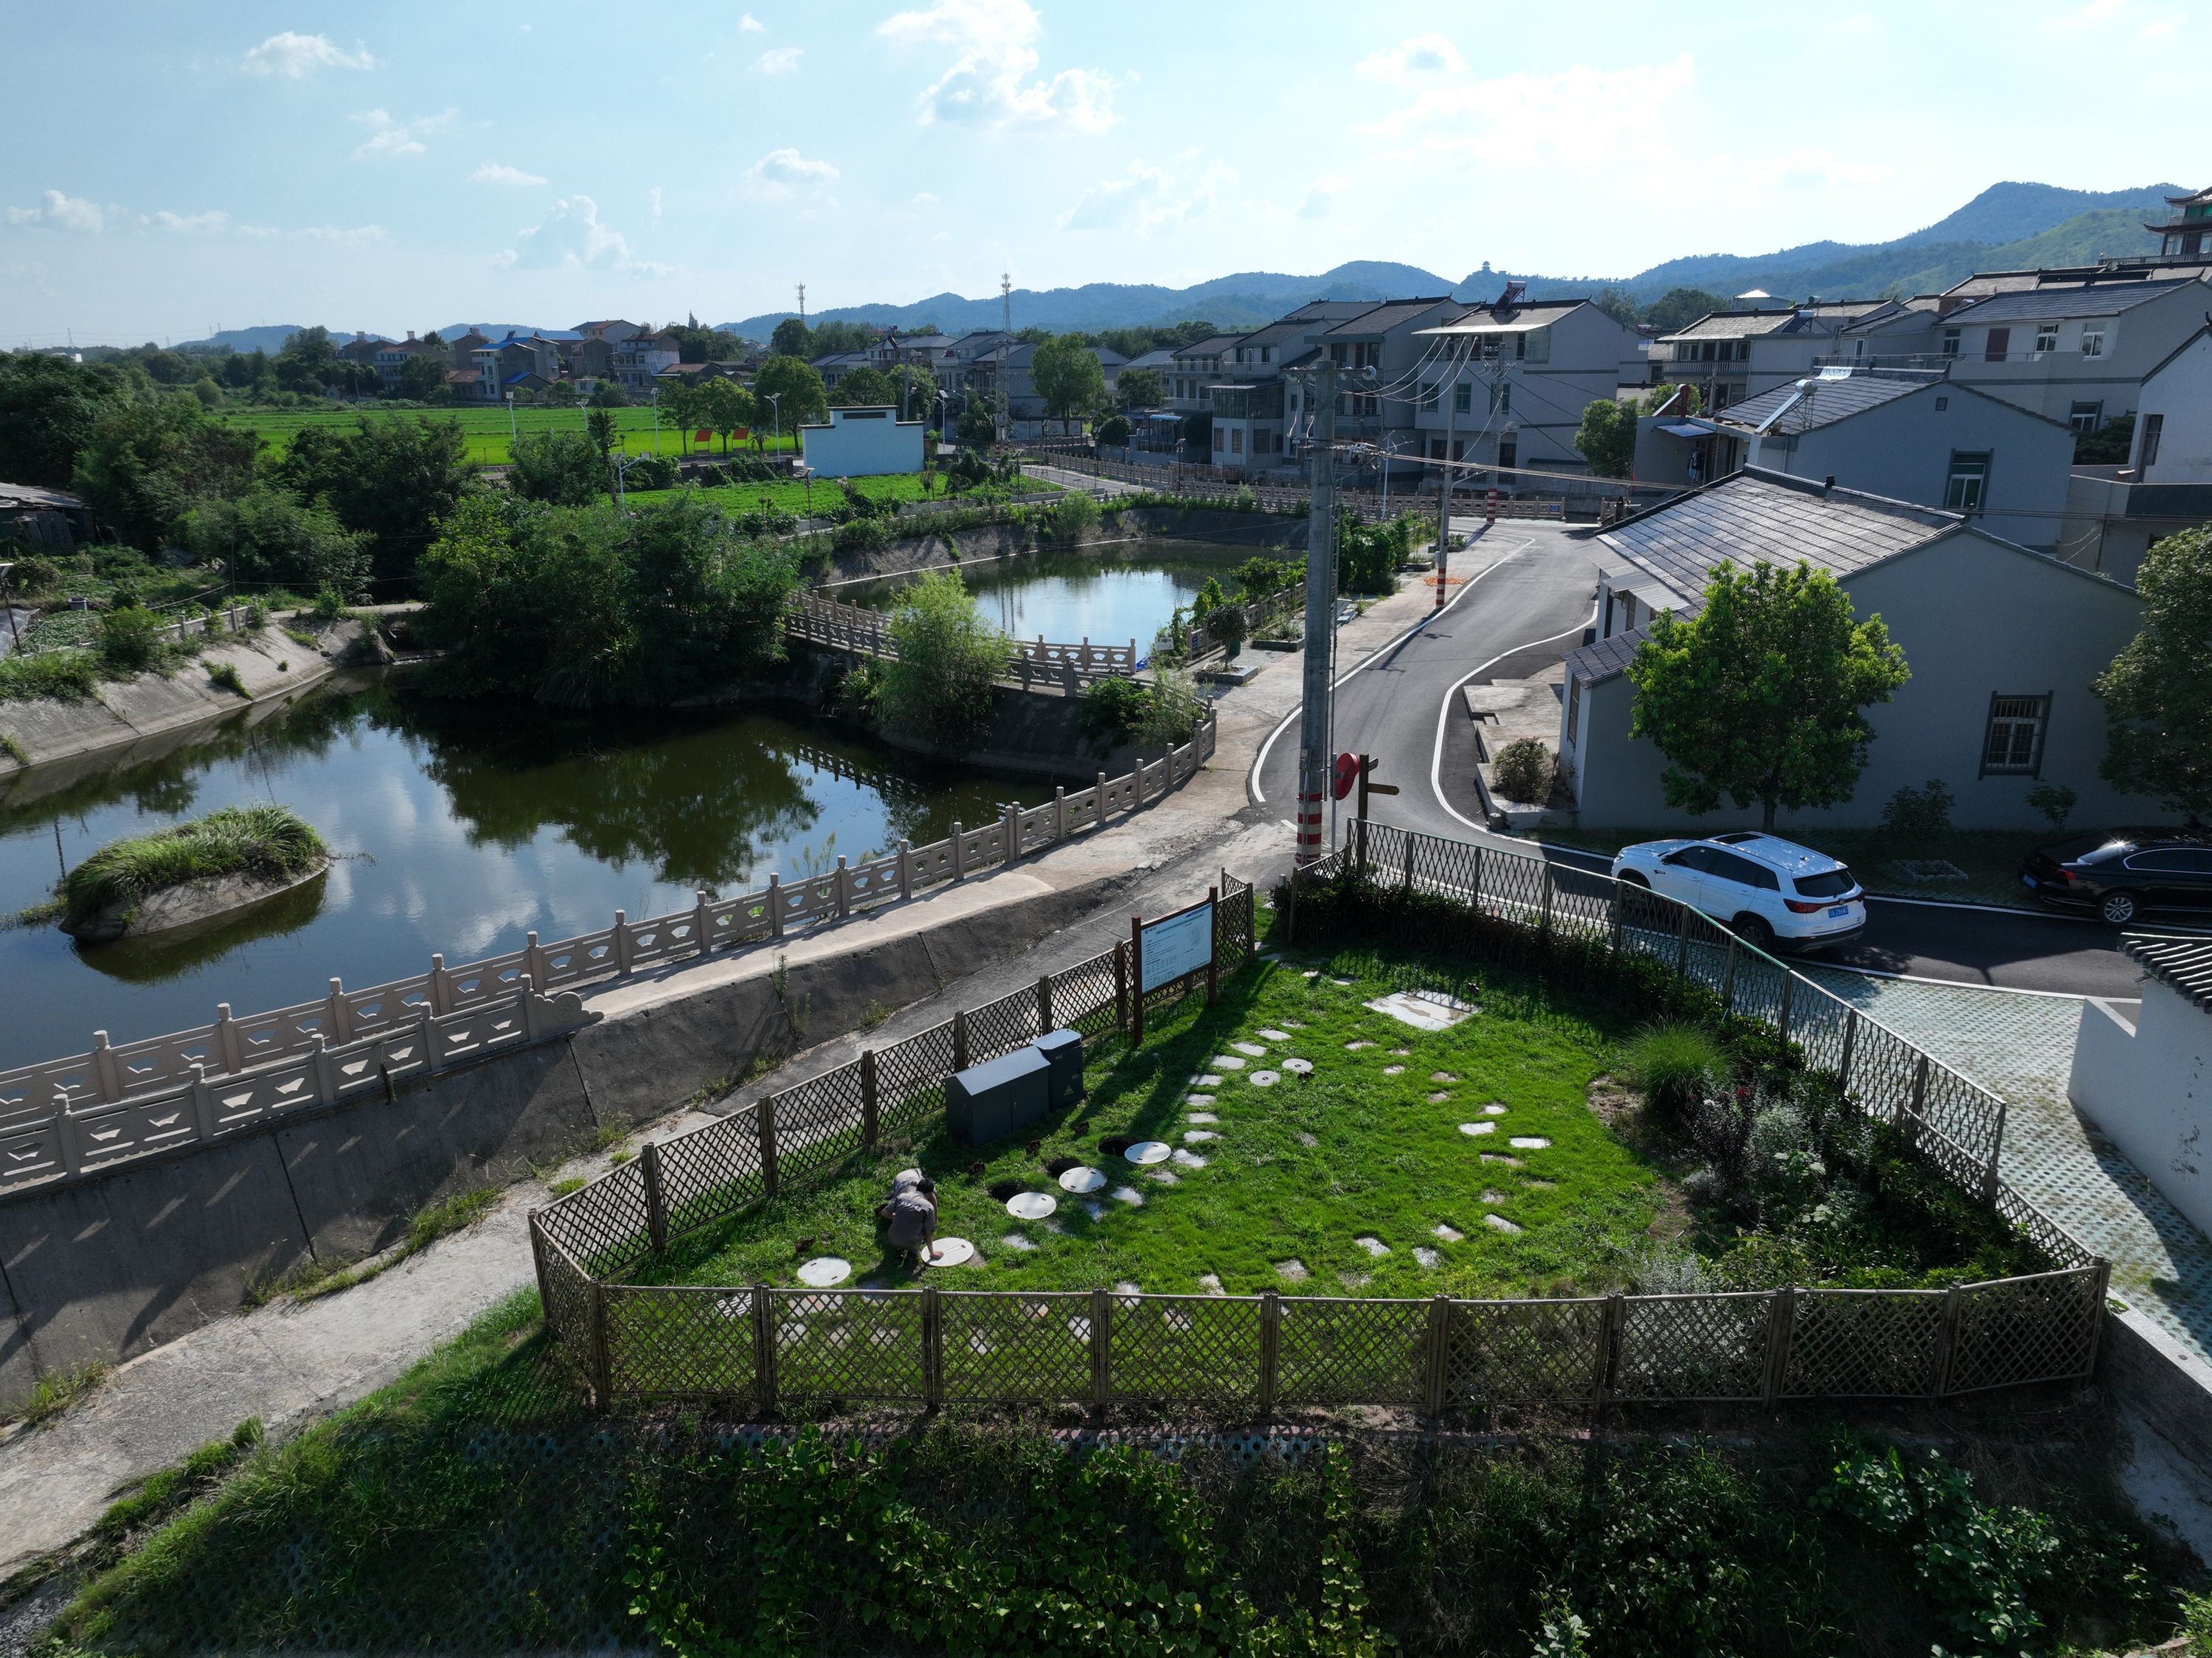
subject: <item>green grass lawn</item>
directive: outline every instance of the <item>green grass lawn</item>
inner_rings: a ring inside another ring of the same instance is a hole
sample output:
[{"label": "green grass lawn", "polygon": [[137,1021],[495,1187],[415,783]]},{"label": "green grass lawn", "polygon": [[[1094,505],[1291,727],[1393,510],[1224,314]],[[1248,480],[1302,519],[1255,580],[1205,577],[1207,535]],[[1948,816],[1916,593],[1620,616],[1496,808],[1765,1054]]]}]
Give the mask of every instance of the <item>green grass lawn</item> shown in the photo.
[{"label": "green grass lawn", "polygon": [[[264,444],[264,455],[272,460],[283,454],[295,433],[313,426],[353,431],[361,418],[412,418],[418,416],[459,421],[466,440],[468,460],[482,464],[505,464],[510,458],[509,411],[503,408],[461,407],[380,411],[374,408],[315,410],[255,410],[225,413],[218,418],[258,434]],[[586,409],[518,408],[514,414],[514,432],[585,432]],[[647,405],[614,410],[625,451],[635,454],[656,453],[654,411]],[[659,426],[657,452],[674,458],[695,450],[720,459],[720,441],[686,448],[681,431],[664,418]],[[779,444],[773,437],[763,441],[767,452],[796,452],[797,435],[786,432]],[[732,451],[754,452],[749,440]]]},{"label": "green grass lawn", "polygon": [[[2063,838],[2066,832],[2051,830],[1955,830],[1902,837],[1884,830],[1806,829],[1792,826],[1776,832],[1785,838],[1829,854],[1849,864],[1868,891],[1880,894],[2000,905],[2031,910],[2040,908],[2019,881],[2020,863],[2029,851]],[[1628,844],[1684,833],[1676,830],[1589,831],[1544,827],[1529,832],[1537,841],[1612,853]],[[1961,872],[1964,879],[1915,880],[1899,866],[1903,863],[1934,860],[1948,863]]]},{"label": "green grass lawn", "polygon": [[[764,498],[777,510],[804,515],[811,508],[807,485],[801,481],[739,484],[701,489],[700,495],[733,513],[760,509]],[[921,473],[870,477],[854,480],[856,491],[867,500],[895,500],[904,503],[951,502],[985,504],[972,496],[947,496],[940,479],[937,489],[923,491]],[[835,479],[817,478],[811,485],[811,509],[824,514],[840,503],[843,496]],[[1021,491],[1024,496],[1047,496],[1060,492],[1060,486],[1029,479]],[[659,497],[648,493],[635,498],[646,503]]]},{"label": "green grass lawn", "polygon": [[[842,1255],[862,1282],[904,1282],[910,1275],[881,1247],[872,1211],[898,1167],[918,1165],[938,1180],[941,1234],[972,1239],[982,1263],[936,1274],[939,1287],[1002,1290],[1085,1289],[1132,1283],[1147,1292],[1500,1295],[1583,1292],[1617,1286],[1658,1212],[1657,1176],[1587,1108],[1586,1088],[1613,1055],[1614,1034],[1571,1014],[1509,1012],[1493,1004],[1448,1032],[1422,1033],[1363,1005],[1389,988],[1381,964],[1346,955],[1309,980],[1297,965],[1265,963],[1224,985],[1214,1008],[1195,999],[1133,1052],[1117,1037],[1091,1045],[1086,1133],[1077,1114],[1040,1126],[1041,1151],[1029,1153],[1021,1137],[975,1149],[937,1132],[854,1161],[842,1173],[678,1241],[648,1270],[653,1282],[791,1283],[805,1255]],[[1060,1209],[1045,1222],[1015,1222],[987,1188],[1010,1178],[1054,1195]],[[1110,1135],[1169,1141],[1193,1158],[1141,1169],[1097,1148]],[[1109,1185],[1090,1200],[1062,1192],[1043,1163],[1064,1154],[1103,1169]],[[1291,1057],[1312,1062],[1310,1077],[1281,1069]],[[1296,1260],[1304,1279],[1285,1279],[1277,1264]]]}]

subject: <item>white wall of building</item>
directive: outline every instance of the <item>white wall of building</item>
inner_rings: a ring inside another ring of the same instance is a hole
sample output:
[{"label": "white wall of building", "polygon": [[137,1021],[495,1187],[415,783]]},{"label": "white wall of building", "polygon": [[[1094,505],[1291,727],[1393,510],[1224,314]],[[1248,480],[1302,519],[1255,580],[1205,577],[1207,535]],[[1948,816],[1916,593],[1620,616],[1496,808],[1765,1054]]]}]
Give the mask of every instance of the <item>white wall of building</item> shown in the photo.
[{"label": "white wall of building", "polygon": [[2069,1097],[2188,1220],[2203,1231],[2212,1233],[2212,1147],[2206,1137],[2207,1118],[2212,1115],[2212,1011],[2203,1009],[2154,978],[2144,981],[2138,1021],[2132,1030],[2112,1008],[2094,999],[2083,1004],[2069,1088]]},{"label": "white wall of building", "polygon": [[[2212,329],[2206,329],[2145,381],[2140,395],[2134,460],[2141,471],[2142,481],[2153,484],[2212,482]],[[2146,446],[2154,416],[2157,419],[2155,458],[2147,460]]]},{"label": "white wall of building", "polygon": [[924,460],[925,422],[898,420],[894,407],[830,409],[825,424],[802,425],[800,432],[804,463],[819,476],[851,478],[921,472]]}]

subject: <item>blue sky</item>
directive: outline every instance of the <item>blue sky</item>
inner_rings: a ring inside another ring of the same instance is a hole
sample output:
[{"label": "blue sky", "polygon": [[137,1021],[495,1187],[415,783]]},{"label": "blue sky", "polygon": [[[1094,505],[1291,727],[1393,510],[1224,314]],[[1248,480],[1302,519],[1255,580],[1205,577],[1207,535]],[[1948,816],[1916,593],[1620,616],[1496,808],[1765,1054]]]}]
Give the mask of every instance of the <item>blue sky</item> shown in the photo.
[{"label": "blue sky", "polygon": [[928,295],[1103,280],[1182,283],[1246,269],[1314,272],[1352,258],[1401,259],[1455,278],[1483,262],[1555,274],[1620,275],[1678,253],[1759,251],[1819,237],[1884,240],[1932,221],[2000,178],[2101,189],[2207,177],[2200,64],[2212,21],[2170,0],[1886,4],[1813,12],[1641,4],[1376,6],[938,0],[581,6],[552,0],[185,5],[0,0],[11,61],[0,114],[0,344],[194,338],[213,326],[313,320],[392,332],[465,320],[727,320],[786,305],[804,280],[810,308]]}]

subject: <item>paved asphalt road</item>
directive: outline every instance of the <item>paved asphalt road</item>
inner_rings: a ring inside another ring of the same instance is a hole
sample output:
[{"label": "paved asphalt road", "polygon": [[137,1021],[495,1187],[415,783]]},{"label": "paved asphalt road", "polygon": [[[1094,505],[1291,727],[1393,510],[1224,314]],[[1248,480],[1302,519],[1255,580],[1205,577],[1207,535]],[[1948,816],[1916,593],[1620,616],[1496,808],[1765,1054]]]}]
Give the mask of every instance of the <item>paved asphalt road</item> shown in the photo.
[{"label": "paved asphalt road", "polygon": [[[1591,541],[1553,525],[1506,521],[1478,536],[1468,552],[1455,556],[1452,573],[1469,576],[1441,617],[1364,661],[1340,662],[1333,750],[1377,755],[1376,779],[1401,786],[1400,795],[1374,802],[1376,820],[1451,838],[1495,840],[1528,852],[1528,841],[1492,836],[1480,827],[1472,722],[1454,704],[1462,683],[1534,674],[1572,649],[1592,619],[1595,573]],[[1813,958],[1832,965],[1966,984],[2127,999],[2137,995],[2138,972],[2117,949],[2118,930],[2073,917],[1874,899],[1867,934],[1853,945]],[[1295,717],[1263,751],[1251,782],[1257,797],[1287,823],[1295,785],[1297,729]],[[1576,868],[1603,869],[1603,857],[1547,847],[1544,856]]]}]

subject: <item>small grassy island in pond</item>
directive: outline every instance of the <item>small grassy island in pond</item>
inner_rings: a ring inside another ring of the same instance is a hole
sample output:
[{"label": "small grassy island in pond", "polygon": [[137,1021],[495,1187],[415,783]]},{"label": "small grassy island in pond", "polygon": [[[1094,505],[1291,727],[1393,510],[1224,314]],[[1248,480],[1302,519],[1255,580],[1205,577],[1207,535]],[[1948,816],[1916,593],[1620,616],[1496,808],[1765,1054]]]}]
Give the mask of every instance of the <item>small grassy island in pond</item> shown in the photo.
[{"label": "small grassy island in pond", "polygon": [[59,889],[61,928],[82,940],[97,942],[173,928],[259,901],[320,872],[328,865],[327,849],[314,827],[283,806],[230,808],[160,832],[111,843],[68,872]]}]

